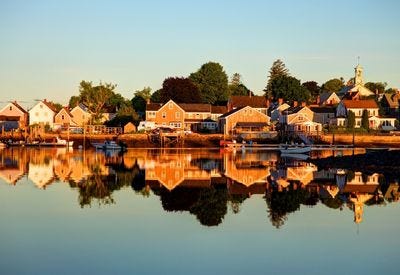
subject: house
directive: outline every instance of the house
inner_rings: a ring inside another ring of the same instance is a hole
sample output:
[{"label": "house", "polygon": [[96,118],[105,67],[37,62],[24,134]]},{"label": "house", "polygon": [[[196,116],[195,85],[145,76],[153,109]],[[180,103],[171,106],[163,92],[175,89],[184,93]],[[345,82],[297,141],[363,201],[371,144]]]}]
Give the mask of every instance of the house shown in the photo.
[{"label": "house", "polygon": [[323,125],[328,125],[332,122],[330,121],[335,118],[336,110],[333,106],[310,106],[309,109],[314,113],[314,117],[313,121],[319,123]]},{"label": "house", "polygon": [[362,115],[365,109],[368,113],[369,127],[371,129],[376,129],[391,130],[395,129],[395,123],[396,119],[388,117],[379,117],[379,108],[375,100],[371,99],[366,100],[342,100],[337,107],[336,112],[336,119],[333,124],[344,127],[347,126],[347,117],[350,110],[355,114],[355,128],[361,128]]},{"label": "house", "polygon": [[311,109],[304,105],[300,106],[295,102],[293,107],[291,107],[284,111],[280,119],[285,131],[294,133],[299,134],[297,133],[317,134],[322,131],[322,124],[314,120],[314,113]]},{"label": "house", "polygon": [[363,68],[358,64],[355,69],[355,73],[354,84],[346,86],[338,93],[341,95],[345,95],[349,93],[351,93],[358,92],[360,97],[367,97],[375,95],[375,93],[371,91],[367,88],[364,86],[363,73]]},{"label": "house", "polygon": [[[25,129],[28,124],[28,112],[15,101],[11,102],[10,102],[0,110],[0,117],[2,117],[1,121],[14,121],[13,125],[17,124],[16,128]],[[8,124],[6,123],[5,128],[10,128],[6,126]],[[13,130],[14,128],[15,127],[11,127]]]},{"label": "house", "polygon": [[184,116],[184,129],[187,130],[193,130],[195,131],[199,130],[201,122],[207,120],[211,119],[211,105],[209,104],[195,103],[179,103],[178,105],[183,109],[185,113]]},{"label": "house", "polygon": [[219,118],[219,126],[221,131],[226,135],[231,135],[235,136],[244,133],[252,133],[256,135],[269,130],[270,117],[254,108],[248,106],[232,109],[231,111],[226,113]]},{"label": "house", "polygon": [[284,111],[291,107],[290,106],[289,104],[283,102],[283,98],[279,98],[277,104],[272,104],[270,107],[269,111],[271,119],[271,122],[279,122],[279,118],[280,118],[283,112]]},{"label": "house", "polygon": [[225,106],[217,106],[211,105],[211,120],[218,122],[218,118],[227,112],[227,107]]},{"label": "house", "polygon": [[75,127],[79,125],[74,121],[74,120],[73,116],[69,110],[68,111],[68,107],[64,107],[55,115],[54,120],[54,128],[59,129],[57,128],[66,127]]},{"label": "house", "polygon": [[228,101],[227,106],[227,111],[229,112],[233,110],[238,108],[242,108],[248,106],[266,115],[268,115],[269,101],[263,96],[254,96],[248,95],[250,96],[231,96]]},{"label": "house", "polygon": [[136,132],[136,127],[132,122],[128,122],[123,128],[123,133],[129,133]]},{"label": "house", "polygon": [[396,92],[398,93],[392,94],[384,94],[380,102],[384,112],[385,112],[386,115],[388,115],[398,118],[396,119],[400,119],[400,91]]},{"label": "house", "polygon": [[340,98],[339,97],[336,93],[332,92],[324,92],[320,94],[317,99],[317,104],[321,106],[325,106],[328,105],[330,106],[338,104],[340,102]]},{"label": "house", "polygon": [[80,127],[85,126],[83,125],[88,124],[91,118],[91,115],[87,107],[83,104],[79,104],[70,110],[70,113],[73,117],[74,122]]},{"label": "house", "polygon": [[41,101],[40,101],[29,110],[29,125],[39,124],[40,125],[47,125],[51,128],[53,128],[54,121],[54,117],[56,113],[56,111],[53,105],[45,99]]},{"label": "house", "polygon": [[155,124],[174,127],[184,129],[185,125],[185,110],[172,100],[171,100],[162,105],[158,104],[150,103],[146,105],[146,121],[156,122]]}]

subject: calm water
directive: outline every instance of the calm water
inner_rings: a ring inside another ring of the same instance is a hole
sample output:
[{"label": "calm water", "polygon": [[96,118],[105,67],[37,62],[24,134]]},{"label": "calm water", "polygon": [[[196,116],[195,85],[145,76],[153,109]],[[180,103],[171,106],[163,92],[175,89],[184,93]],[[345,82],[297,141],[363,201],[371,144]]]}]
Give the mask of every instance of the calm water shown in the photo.
[{"label": "calm water", "polygon": [[[378,274],[399,274],[400,216],[398,179],[381,174],[366,175],[356,171],[332,169],[322,170],[308,162],[280,158],[273,152],[251,152],[241,153],[198,150],[132,150],[121,156],[91,151],[66,151],[62,149],[34,149],[14,148],[0,150],[0,274],[251,274]],[[328,156],[333,152],[313,152],[313,158]],[[348,154],[353,152],[337,152],[334,154]]]}]

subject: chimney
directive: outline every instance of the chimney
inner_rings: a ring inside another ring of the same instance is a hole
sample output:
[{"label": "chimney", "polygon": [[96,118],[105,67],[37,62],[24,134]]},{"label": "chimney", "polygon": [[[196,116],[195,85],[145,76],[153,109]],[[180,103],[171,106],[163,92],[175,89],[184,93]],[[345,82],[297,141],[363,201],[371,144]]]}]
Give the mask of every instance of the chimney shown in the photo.
[{"label": "chimney", "polygon": [[293,101],[293,107],[297,107],[298,105],[298,101]]},{"label": "chimney", "polygon": [[283,98],[278,98],[278,105],[282,105],[283,103]]},{"label": "chimney", "polygon": [[150,104],[151,103],[151,99],[149,97],[146,101],[147,104]]}]

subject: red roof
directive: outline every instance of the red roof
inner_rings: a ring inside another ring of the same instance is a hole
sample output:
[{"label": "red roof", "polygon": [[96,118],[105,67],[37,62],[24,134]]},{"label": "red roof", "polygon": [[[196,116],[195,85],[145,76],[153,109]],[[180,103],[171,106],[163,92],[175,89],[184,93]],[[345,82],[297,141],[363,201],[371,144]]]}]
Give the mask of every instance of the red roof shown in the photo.
[{"label": "red roof", "polygon": [[21,111],[24,113],[28,113],[26,110],[15,101],[12,101],[14,102],[10,102]]},{"label": "red roof", "polygon": [[227,107],[225,106],[211,106],[211,113],[216,114],[223,114],[227,112]]},{"label": "red roof", "polygon": [[346,108],[357,109],[357,108],[362,109],[379,108],[375,100],[371,99],[367,99],[369,100],[342,100],[343,103]]},{"label": "red roof", "polygon": [[255,108],[267,108],[267,99],[263,96],[231,96],[229,103],[233,105],[231,106],[234,108],[238,108],[248,106]]}]

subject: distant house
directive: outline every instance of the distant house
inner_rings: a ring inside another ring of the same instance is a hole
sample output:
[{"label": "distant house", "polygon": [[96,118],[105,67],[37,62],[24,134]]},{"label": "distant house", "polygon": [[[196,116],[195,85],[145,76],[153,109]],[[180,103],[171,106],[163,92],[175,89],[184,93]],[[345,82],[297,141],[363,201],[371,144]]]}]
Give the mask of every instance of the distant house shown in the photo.
[{"label": "distant house", "polygon": [[317,104],[321,106],[325,106],[328,105],[330,106],[338,104],[340,102],[340,98],[339,97],[336,93],[332,92],[324,92],[318,97],[317,102]]},{"label": "distant house", "polygon": [[155,124],[174,127],[184,129],[185,125],[185,110],[172,100],[170,100],[163,105],[157,104],[153,104],[151,103],[146,105],[146,121],[156,122]]},{"label": "distant house", "polygon": [[128,122],[123,128],[123,133],[131,133],[136,132],[136,127],[132,122]]},{"label": "distant house", "polygon": [[295,104],[294,106],[289,108],[283,112],[280,120],[283,126],[285,131],[296,133],[306,133],[311,134],[321,132],[322,128],[322,124],[318,122],[314,121],[314,113],[311,109],[306,106],[298,106]]},{"label": "distant house", "polygon": [[88,109],[85,105],[81,104],[79,104],[70,110],[70,113],[73,117],[76,124],[81,127],[87,124],[89,124],[90,118],[91,120],[91,115]]},{"label": "distant house", "polygon": [[211,120],[218,122],[218,118],[227,112],[227,107],[225,106],[215,106],[211,105]]},{"label": "distant house", "polygon": [[184,129],[188,130],[192,130],[197,131],[200,126],[201,122],[211,119],[211,105],[209,104],[195,103],[179,103],[178,105],[183,109],[185,113],[184,116]]},{"label": "distant house", "polygon": [[290,105],[286,103],[284,103],[282,98],[279,98],[277,104],[270,105],[270,110],[269,110],[272,123],[273,122],[279,122],[279,120],[283,112],[289,108],[290,108]]},{"label": "distant house", "polygon": [[[14,129],[16,128],[25,129],[28,124],[28,112],[15,101],[11,102],[10,102],[0,110],[0,115],[1,119],[0,119],[5,127],[6,128]],[[12,122],[12,125],[10,125],[10,122]]]},{"label": "distant house", "polygon": [[319,123],[323,125],[329,125],[334,118],[335,118],[336,110],[333,106],[310,106],[309,108],[314,114],[314,116],[313,121]]},{"label": "distant house", "polygon": [[75,127],[79,125],[74,121],[74,120],[73,116],[67,107],[63,107],[55,116],[54,121],[54,128],[69,127]]},{"label": "distant house", "polygon": [[347,126],[347,117],[350,110],[355,114],[355,128],[361,127],[362,115],[365,109],[368,113],[369,127],[371,129],[376,129],[391,130],[395,129],[395,124],[396,118],[379,117],[379,108],[375,100],[371,99],[367,100],[342,100],[337,107],[336,112],[336,119],[334,124],[338,126]]},{"label": "distant house", "polygon": [[396,117],[398,120],[400,117],[400,91],[394,94],[384,94],[380,102],[384,112],[385,112],[386,115],[388,115]]},{"label": "distant house", "polygon": [[33,108],[29,110],[29,125],[39,124],[42,125],[48,125],[52,128],[53,128],[54,122],[54,117],[56,113],[55,107],[45,99],[43,100],[38,102]]},{"label": "distant house", "polygon": [[255,109],[263,114],[267,115],[269,113],[267,113],[269,106],[269,101],[263,96],[231,96],[228,101],[227,106],[228,112],[229,112],[235,109],[242,108],[247,106],[251,107]]},{"label": "distant house", "polygon": [[269,130],[270,117],[254,108],[248,106],[243,107],[234,109],[227,113],[223,115],[219,118],[219,126],[221,131],[226,135],[239,135],[244,132],[249,133],[260,134]]}]

